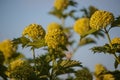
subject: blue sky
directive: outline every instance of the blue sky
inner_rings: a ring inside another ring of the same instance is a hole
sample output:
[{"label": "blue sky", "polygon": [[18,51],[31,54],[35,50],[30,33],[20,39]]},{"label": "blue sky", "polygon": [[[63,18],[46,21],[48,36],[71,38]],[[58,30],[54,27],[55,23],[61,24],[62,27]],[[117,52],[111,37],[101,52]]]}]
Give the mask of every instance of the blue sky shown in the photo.
[{"label": "blue sky", "polygon": [[[25,27],[26,26],[32,23],[36,23],[42,25],[45,30],[46,28],[46,27],[49,23],[53,22],[57,22],[60,23],[60,21],[58,19],[51,15],[48,15],[48,12],[52,9],[54,0],[0,0],[0,41],[1,41],[5,39],[11,39],[15,38],[20,37],[22,32]],[[112,55],[98,54],[92,54],[92,53],[89,49],[95,45],[91,45],[83,47],[82,47],[77,51],[73,57],[73,59],[74,59],[78,60],[82,62],[84,66],[86,66],[92,70],[93,72],[94,66],[96,63],[100,63],[106,66],[108,69],[113,70],[114,70],[113,63],[114,59]],[[111,12],[116,16],[120,15],[120,5],[119,7],[120,0],[84,0],[76,0],[78,3],[78,7],[76,8],[80,9],[85,7],[86,8],[91,5],[95,6],[99,9],[106,10]],[[115,28],[110,31],[111,38],[113,38],[116,36],[120,37],[120,30],[119,28]],[[74,23],[74,21],[68,18],[66,22],[66,25],[73,25]],[[99,43],[96,45],[101,45],[107,42],[107,40],[102,38],[103,39],[99,39]],[[20,51],[24,53],[28,56],[30,56],[29,52],[28,54],[26,53],[30,51],[28,50],[22,50]],[[81,14],[77,14],[78,16],[82,16]],[[79,37],[77,34],[76,33],[76,37]],[[75,38],[77,39],[79,38]],[[120,69],[120,66],[119,67]]]}]

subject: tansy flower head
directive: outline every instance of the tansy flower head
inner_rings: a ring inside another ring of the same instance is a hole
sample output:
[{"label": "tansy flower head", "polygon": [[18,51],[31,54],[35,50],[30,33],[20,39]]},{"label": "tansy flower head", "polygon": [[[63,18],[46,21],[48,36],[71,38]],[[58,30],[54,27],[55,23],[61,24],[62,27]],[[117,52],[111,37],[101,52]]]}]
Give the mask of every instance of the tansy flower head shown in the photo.
[{"label": "tansy flower head", "polygon": [[61,25],[60,25],[57,23],[53,22],[51,23],[47,26],[47,30],[48,32],[52,30],[56,30],[54,29],[59,30],[57,29],[62,29]]},{"label": "tansy flower head", "polygon": [[101,64],[96,64],[94,74],[95,72],[96,77],[97,76],[102,73],[106,71],[106,68]]},{"label": "tansy flower head", "polygon": [[14,53],[16,51],[16,47],[14,46],[12,41],[8,39],[5,40],[1,42],[0,43],[0,51],[4,53],[3,54],[5,58],[6,59],[10,58]]},{"label": "tansy flower head", "polygon": [[81,18],[79,19],[75,22],[75,23],[73,27],[74,31],[81,35],[82,35],[86,32],[90,30],[89,23],[89,18]]},{"label": "tansy flower head", "polygon": [[66,37],[64,33],[61,29],[52,29],[54,30],[50,30],[45,36],[45,41],[47,44],[49,48],[53,48],[54,49],[58,47],[60,45],[65,45],[67,41]]},{"label": "tansy flower head", "polygon": [[42,27],[41,25],[35,24],[31,24],[25,28],[22,34],[24,37],[26,35],[30,38],[34,39],[43,38],[45,35],[45,31]]},{"label": "tansy flower head", "polygon": [[69,0],[55,0],[54,3],[54,7],[58,10],[62,10],[66,9],[69,3]]},{"label": "tansy flower head", "polygon": [[24,60],[18,59],[10,63],[10,69],[13,70],[18,67],[24,64],[26,62]]},{"label": "tansy flower head", "polygon": [[120,44],[120,38],[118,37],[116,37],[112,39],[111,42],[113,44]]},{"label": "tansy flower head", "polygon": [[106,74],[103,76],[103,80],[115,80],[114,76],[111,74]]},{"label": "tansy flower head", "polygon": [[113,14],[107,11],[99,10],[97,11],[91,16],[90,21],[90,27],[97,30],[104,28],[111,24],[114,20],[114,18]]}]

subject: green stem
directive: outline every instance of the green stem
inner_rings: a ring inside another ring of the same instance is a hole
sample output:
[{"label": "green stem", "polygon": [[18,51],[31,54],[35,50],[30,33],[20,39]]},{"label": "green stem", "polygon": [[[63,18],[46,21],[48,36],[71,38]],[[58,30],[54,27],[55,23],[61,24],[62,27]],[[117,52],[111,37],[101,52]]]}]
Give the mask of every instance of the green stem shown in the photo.
[{"label": "green stem", "polygon": [[[104,31],[105,29],[105,33],[107,37],[111,48],[113,48],[112,45],[110,37],[108,32],[105,27]],[[114,51],[113,55],[119,64],[120,64],[120,62],[116,54],[115,53]]]},{"label": "green stem", "polygon": [[35,71],[37,71],[35,58],[35,52],[33,48],[32,50],[34,63],[34,67]]},{"label": "green stem", "polygon": [[56,63],[57,65],[55,58],[55,53],[54,55],[55,51],[56,50],[52,50],[51,49],[50,54],[53,54],[51,55],[52,61],[52,67],[50,75],[50,80],[55,80],[56,78],[56,71],[55,73]]}]

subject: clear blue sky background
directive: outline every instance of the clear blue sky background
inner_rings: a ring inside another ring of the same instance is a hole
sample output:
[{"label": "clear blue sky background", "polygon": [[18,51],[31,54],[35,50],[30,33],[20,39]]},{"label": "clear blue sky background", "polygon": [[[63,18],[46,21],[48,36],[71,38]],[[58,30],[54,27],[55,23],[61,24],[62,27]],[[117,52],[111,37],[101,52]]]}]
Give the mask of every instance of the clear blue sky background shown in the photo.
[{"label": "clear blue sky background", "polygon": [[[20,37],[22,32],[25,27],[26,26],[32,23],[34,23],[41,24],[46,30],[46,26],[51,22],[59,22],[60,24],[60,21],[56,18],[50,15],[48,15],[48,12],[52,9],[54,0],[0,0],[0,41],[1,41],[5,39],[11,39],[15,38]],[[106,66],[108,69],[113,70],[114,70],[114,68],[113,63],[114,59],[112,55],[98,54],[92,54],[92,53],[89,49],[95,45],[91,45],[87,46],[80,48],[79,49],[72,58],[78,60],[82,62],[84,66],[86,66],[92,70],[93,72],[94,66],[95,64],[100,63]],[[85,7],[86,8],[91,5],[95,6],[99,9],[106,10],[111,12],[116,16],[120,15],[120,0],[103,0],[76,0],[78,3],[78,7],[76,8],[80,9]],[[118,28],[114,28],[116,29],[112,29],[110,33],[111,34],[111,38],[113,38],[116,36],[120,37],[120,29]],[[99,43],[96,45],[102,45],[107,42],[107,40],[103,38],[101,39],[99,39]],[[24,53],[29,57],[30,57],[30,53],[29,50],[24,50],[20,49],[20,51]],[[74,21],[67,19],[66,25],[73,25],[74,23]],[[77,14],[78,16],[82,16],[81,14]],[[76,33],[76,37],[80,37],[77,35]],[[75,38],[78,39],[80,38]],[[120,65],[119,68],[120,70]]]}]

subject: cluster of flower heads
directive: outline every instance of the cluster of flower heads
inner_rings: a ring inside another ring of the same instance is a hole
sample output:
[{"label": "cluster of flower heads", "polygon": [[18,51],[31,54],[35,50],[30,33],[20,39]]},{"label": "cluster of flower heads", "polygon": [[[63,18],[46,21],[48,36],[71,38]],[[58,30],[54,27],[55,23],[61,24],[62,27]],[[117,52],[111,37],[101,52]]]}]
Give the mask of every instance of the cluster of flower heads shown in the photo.
[{"label": "cluster of flower heads", "polygon": [[81,35],[82,35],[86,32],[90,30],[89,22],[89,18],[82,18],[78,19],[75,23],[73,28],[75,32],[76,32]]},{"label": "cluster of flower heads", "polygon": [[1,42],[0,43],[0,51],[4,53],[3,54],[5,58],[6,59],[10,58],[14,53],[16,51],[16,47],[14,46],[12,41],[8,39],[5,40]]},{"label": "cluster of flower heads", "polygon": [[18,59],[10,63],[10,69],[13,70],[22,65],[26,62],[25,61],[20,59]]},{"label": "cluster of flower heads", "polygon": [[69,4],[69,0],[55,0],[54,5],[54,7],[58,10],[62,10],[66,9]]},{"label": "cluster of flower heads", "polygon": [[96,64],[95,66],[95,70],[94,71],[96,76],[97,76],[106,71],[108,70],[101,64]]},{"label": "cluster of flower heads", "polygon": [[97,30],[105,28],[109,25],[114,21],[114,17],[112,13],[111,13],[107,11],[100,10],[96,11],[91,17],[90,20],[90,27],[96,29]]},{"label": "cluster of flower heads", "polygon": [[41,25],[35,24],[31,24],[25,28],[22,34],[23,36],[27,36],[26,35],[30,38],[34,40],[35,39],[43,38],[45,35],[45,31],[42,27]]},{"label": "cluster of flower heads", "polygon": [[111,42],[113,44],[120,44],[120,38],[118,37],[116,37],[112,39]]},{"label": "cluster of flower heads", "polygon": [[57,29],[61,30],[62,28],[58,23],[54,22],[50,23],[47,27],[47,30],[48,32],[52,30]]},{"label": "cluster of flower heads", "polygon": [[49,48],[53,48],[54,49],[59,47],[57,46],[64,45],[65,45],[67,41],[67,39],[62,29],[61,30],[61,25],[60,25],[57,23],[53,23],[49,24],[47,28],[48,30],[47,34],[45,36],[45,41],[47,44]]},{"label": "cluster of flower heads", "polygon": [[115,80],[114,75],[110,74],[107,74],[103,75],[103,80]]}]

